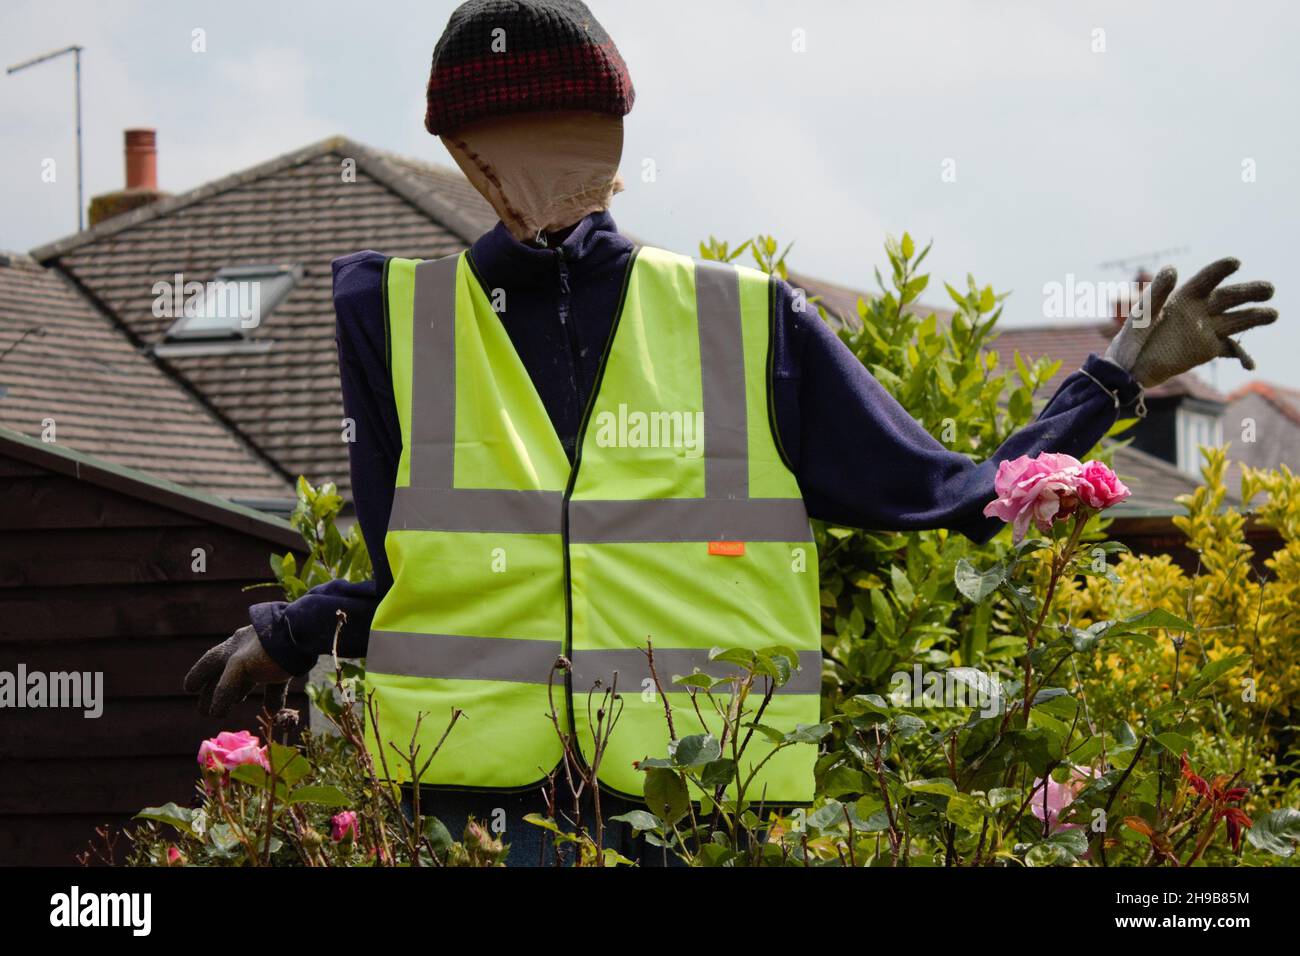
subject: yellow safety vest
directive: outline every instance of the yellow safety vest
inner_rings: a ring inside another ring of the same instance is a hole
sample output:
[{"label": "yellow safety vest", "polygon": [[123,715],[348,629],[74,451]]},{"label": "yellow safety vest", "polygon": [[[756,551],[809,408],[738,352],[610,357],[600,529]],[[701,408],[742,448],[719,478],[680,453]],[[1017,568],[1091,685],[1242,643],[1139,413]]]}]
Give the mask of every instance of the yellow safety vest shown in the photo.
[{"label": "yellow safety vest", "polygon": [[[570,463],[536,390],[519,358],[468,253],[431,261],[389,259],[384,273],[391,371],[403,445],[385,547],[395,581],[372,620],[366,678],[380,721],[367,729],[372,749],[389,740],[405,752],[421,712],[418,741],[430,755],[455,707],[465,712],[422,778],[424,784],[475,789],[525,789],[538,785],[563,758],[552,712],[592,762],[595,712],[616,679],[622,709],[599,762],[599,782],[613,792],[640,797],[644,783],[635,761],[667,755],[670,736],[643,650],[651,639],[656,671],[672,705],[677,738],[704,732],[685,689],[672,683],[674,675],[735,673],[734,666],[709,659],[710,649],[786,646],[798,652],[799,670],[775,692],[761,722],[784,732],[819,721],[821,659],[817,559],[802,496],[774,436],[768,383],[772,333],[771,278],[759,272],[642,247],[631,257],[618,313]],[[746,793],[779,804],[811,801],[816,746],[797,744],[768,761]],[[741,763],[756,767],[773,746],[755,733]],[[383,748],[392,777],[406,783],[410,771]],[[554,668],[561,654],[571,661],[571,672]],[[760,678],[750,699],[756,705],[765,690]]]}]

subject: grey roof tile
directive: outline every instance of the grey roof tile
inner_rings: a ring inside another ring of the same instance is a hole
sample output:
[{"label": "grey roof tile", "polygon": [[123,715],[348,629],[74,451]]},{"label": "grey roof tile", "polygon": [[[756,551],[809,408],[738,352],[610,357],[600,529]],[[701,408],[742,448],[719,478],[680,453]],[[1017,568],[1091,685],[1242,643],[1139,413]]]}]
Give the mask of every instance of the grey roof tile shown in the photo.
[{"label": "grey roof tile", "polygon": [[65,277],[26,256],[10,254],[0,266],[0,425],[29,436],[42,437],[45,420],[53,420],[56,443],[116,464],[146,470],[157,476],[228,498],[287,499],[293,494],[289,482],[236,436],[208,408],[143,353]]}]

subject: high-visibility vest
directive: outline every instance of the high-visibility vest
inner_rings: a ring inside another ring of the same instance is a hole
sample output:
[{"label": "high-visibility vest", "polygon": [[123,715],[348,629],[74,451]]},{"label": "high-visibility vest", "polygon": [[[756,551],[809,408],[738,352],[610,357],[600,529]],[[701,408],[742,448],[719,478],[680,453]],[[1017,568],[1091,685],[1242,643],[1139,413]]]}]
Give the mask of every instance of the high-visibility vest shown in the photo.
[{"label": "high-visibility vest", "polygon": [[[486,289],[467,252],[436,260],[388,259],[384,281],[392,380],[403,442],[385,545],[394,581],[373,618],[365,675],[379,721],[366,729],[377,766],[393,780],[409,782],[410,770],[387,743],[406,753],[414,733],[424,763],[443,735],[454,707],[464,712],[421,778],[426,785],[475,789],[526,789],[539,785],[563,758],[558,729],[571,735],[606,789],[629,797],[642,795],[644,774],[634,763],[668,754],[671,735],[644,649],[651,642],[655,672],[667,695],[677,739],[705,732],[686,689],[672,679],[693,673],[735,674],[735,665],[710,660],[710,649],[787,647],[797,652],[799,668],[772,696],[759,722],[784,732],[819,721],[821,660],[817,556],[800,490],[774,435],[769,387],[772,340],[772,279],[756,271],[642,247],[630,258],[619,309],[580,431],[572,465]],[[745,793],[772,804],[811,801],[816,746],[799,743],[770,758]],[[757,731],[741,759],[744,772],[764,761],[773,744]],[[618,716],[598,756],[595,733],[605,692],[614,686],[620,699],[603,707],[605,723]],[[701,694],[706,729],[718,735],[722,722]],[[756,711],[767,687],[759,677],[747,704]]]}]

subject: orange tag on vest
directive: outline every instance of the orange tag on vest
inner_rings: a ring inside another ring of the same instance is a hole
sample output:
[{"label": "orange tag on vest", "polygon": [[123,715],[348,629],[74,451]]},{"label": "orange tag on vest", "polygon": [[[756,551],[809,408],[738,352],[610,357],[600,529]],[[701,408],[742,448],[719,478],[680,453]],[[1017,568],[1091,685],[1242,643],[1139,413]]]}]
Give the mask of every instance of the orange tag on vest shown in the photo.
[{"label": "orange tag on vest", "polygon": [[730,556],[735,557],[744,555],[745,551],[745,543],[742,541],[710,541],[708,544],[708,551],[709,555]]}]

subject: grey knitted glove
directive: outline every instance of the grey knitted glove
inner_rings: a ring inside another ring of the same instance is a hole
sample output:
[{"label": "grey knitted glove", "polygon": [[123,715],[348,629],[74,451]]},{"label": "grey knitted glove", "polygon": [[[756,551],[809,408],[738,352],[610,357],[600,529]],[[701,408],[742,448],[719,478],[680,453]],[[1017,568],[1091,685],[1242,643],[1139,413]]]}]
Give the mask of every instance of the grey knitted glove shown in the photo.
[{"label": "grey knitted glove", "polygon": [[1175,291],[1177,274],[1170,266],[1160,270],[1103,356],[1128,371],[1142,387],[1152,387],[1217,357],[1236,357],[1247,370],[1256,367],[1252,359],[1231,336],[1276,321],[1277,310],[1260,306],[1230,310],[1245,304],[1269,300],[1274,290],[1271,283],[1259,281],[1219,287],[1220,283],[1239,268],[1240,261],[1232,257],[1213,262]]},{"label": "grey knitted glove", "polygon": [[199,713],[215,717],[225,716],[233,705],[246,698],[256,685],[265,683],[264,706],[273,715],[283,708],[288,681],[293,677],[267,656],[253,627],[249,625],[238,630],[227,640],[207,651],[195,664],[184,679],[184,690],[200,694]]}]

